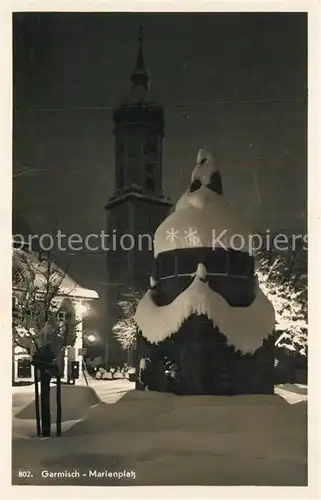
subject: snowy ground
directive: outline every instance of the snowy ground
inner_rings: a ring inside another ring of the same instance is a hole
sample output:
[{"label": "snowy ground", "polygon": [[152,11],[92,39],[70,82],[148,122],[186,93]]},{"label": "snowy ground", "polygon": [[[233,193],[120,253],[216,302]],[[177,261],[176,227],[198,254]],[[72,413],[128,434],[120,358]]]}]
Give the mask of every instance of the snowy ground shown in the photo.
[{"label": "snowy ground", "polygon": [[[72,394],[76,391],[75,398],[79,399],[78,391],[79,387],[68,386],[62,387],[68,389],[67,401],[62,401],[63,410],[62,419],[62,431],[63,433],[77,423],[82,421],[89,409],[93,406],[99,403],[104,403],[111,404],[116,402],[130,390],[134,389],[134,384],[125,379],[109,381],[90,380],[90,387],[96,392],[98,397],[96,399],[87,394],[81,396],[81,405],[77,404],[69,396],[71,390]],[[12,387],[12,416],[13,420],[12,429],[12,438],[34,438],[36,434],[34,400],[34,385],[27,386]],[[55,410],[54,397],[51,405],[52,413],[52,422],[55,423]],[[53,384],[51,393],[56,390]],[[55,426],[53,426],[53,434],[55,431]]]},{"label": "snowy ground", "polygon": [[[33,388],[15,388],[13,398],[14,415],[13,426],[13,484],[72,485],[235,485],[297,486],[306,484],[306,388],[302,386],[288,386],[278,387],[276,396],[238,396],[232,397],[210,396],[177,396],[161,393],[132,391],[134,385],[126,380],[93,381],[92,384],[102,402],[92,407],[81,419],[66,426],[62,437],[45,439],[23,439],[16,431],[17,415],[32,402]],[[74,478],[46,478],[41,475],[45,470],[58,472],[78,470],[81,476]],[[105,470],[117,473],[118,477],[97,477],[89,475]],[[32,477],[19,479],[19,471],[29,470]],[[286,395],[289,402],[278,394]]]},{"label": "snowy ground", "polygon": [[101,401],[108,404],[115,403],[121,399],[129,390],[134,390],[135,386],[134,382],[130,382],[126,379],[121,379],[117,380],[110,381],[98,380],[90,380],[90,386],[95,389]]}]

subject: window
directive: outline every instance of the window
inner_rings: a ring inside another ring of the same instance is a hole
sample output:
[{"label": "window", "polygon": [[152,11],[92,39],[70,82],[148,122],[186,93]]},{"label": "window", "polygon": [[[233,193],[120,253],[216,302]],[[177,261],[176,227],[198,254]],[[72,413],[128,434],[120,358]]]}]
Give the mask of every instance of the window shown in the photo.
[{"label": "window", "polygon": [[146,180],[146,189],[150,191],[154,190],[155,186],[154,173],[155,175],[154,163],[152,162],[148,162],[145,164]]},{"label": "window", "polygon": [[147,162],[146,165],[146,175],[151,176],[155,175],[154,174],[154,163],[150,162]]},{"label": "window", "polygon": [[146,141],[145,148],[146,152],[156,152],[157,150],[158,142],[158,138],[156,137],[148,137]]},{"label": "window", "polygon": [[185,251],[179,252],[177,253],[176,258],[176,273],[179,274],[191,274],[195,272],[196,272],[198,262],[195,258],[195,252],[191,252],[187,249],[183,250]]},{"label": "window", "polygon": [[119,163],[116,168],[117,168],[116,173],[116,184],[118,189],[122,189],[124,186],[124,165],[123,163]]},{"label": "window", "polygon": [[60,312],[59,310],[58,316],[58,320],[62,322],[65,322],[66,320],[66,311],[61,310]]},{"label": "window", "polygon": [[175,257],[176,257],[175,253],[171,252],[166,252],[162,253],[158,256],[157,261],[158,273],[160,278],[170,276],[172,276],[176,274],[175,263]]},{"label": "window", "polygon": [[31,362],[29,358],[25,357],[23,358],[18,359],[17,374],[18,378],[29,378],[32,376],[31,369]]},{"label": "window", "polygon": [[146,180],[146,186],[147,190],[152,191],[153,191],[155,186],[154,179],[151,177],[147,177]]},{"label": "window", "polygon": [[125,151],[125,142],[123,138],[117,138],[116,143],[116,156],[123,156],[123,155]]},{"label": "window", "polygon": [[58,321],[60,324],[64,324],[71,320],[71,314],[69,311],[65,310],[60,310],[58,313],[57,317]]},{"label": "window", "polygon": [[141,142],[139,138],[140,137],[130,137],[132,138],[128,139],[127,146],[127,157],[130,159],[135,159],[139,160],[141,156]]},{"label": "window", "polygon": [[229,274],[236,276],[245,276],[249,277],[253,276],[254,272],[254,261],[253,257],[249,256],[247,253],[239,251],[229,251]]},{"label": "window", "polygon": [[213,250],[207,253],[205,263],[206,268],[208,273],[219,274],[225,274],[227,271],[227,253],[225,249],[221,248],[216,248],[213,252]]}]

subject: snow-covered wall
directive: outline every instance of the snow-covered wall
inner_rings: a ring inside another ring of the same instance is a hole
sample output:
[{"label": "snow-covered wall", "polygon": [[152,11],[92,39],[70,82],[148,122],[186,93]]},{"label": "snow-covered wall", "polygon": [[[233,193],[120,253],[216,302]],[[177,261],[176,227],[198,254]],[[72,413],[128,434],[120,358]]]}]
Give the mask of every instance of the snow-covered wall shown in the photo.
[{"label": "snow-covered wall", "polygon": [[275,319],[273,306],[257,286],[256,297],[249,307],[232,307],[218,294],[212,290],[199,276],[196,276],[190,286],[171,303],[161,307],[156,305],[153,299],[153,292],[149,289],[138,306],[135,319],[144,337],[150,342],[159,343],[179,330],[184,321],[192,314],[205,315],[212,320],[214,325],[226,336],[228,344],[245,353],[251,353],[262,346],[263,340],[273,332]]}]

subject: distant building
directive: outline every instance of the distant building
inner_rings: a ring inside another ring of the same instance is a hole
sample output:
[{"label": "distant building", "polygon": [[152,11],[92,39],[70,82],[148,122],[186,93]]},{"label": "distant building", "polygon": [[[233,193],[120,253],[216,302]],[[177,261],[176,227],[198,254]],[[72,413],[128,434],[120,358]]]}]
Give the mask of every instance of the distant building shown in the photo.
[{"label": "distant building", "polygon": [[[13,274],[17,276],[13,278],[12,301],[12,311],[14,325],[25,324],[27,319],[29,331],[33,330],[39,334],[37,306],[41,304],[46,296],[46,284],[44,278],[44,272],[47,262],[42,254],[28,249],[22,249],[13,248]],[[73,347],[66,348],[62,362],[63,374],[62,380],[66,381],[70,378],[71,362],[78,361],[81,368],[82,361],[83,335],[83,318],[88,308],[88,304],[91,300],[98,299],[98,295],[96,291],[83,288],[78,284],[55,263],[50,279],[60,285],[53,300],[57,308],[57,325],[66,329],[67,333],[72,321],[75,326],[73,333],[76,337]],[[30,352],[34,351],[34,343],[29,335],[18,339],[13,331],[12,356],[13,371],[12,376],[13,383],[32,381],[33,377],[31,366],[31,357]],[[19,306],[22,302],[21,298],[28,291],[32,297],[33,290],[37,290],[29,304],[24,300],[23,312]],[[80,369],[80,379],[83,373]],[[23,314],[23,318],[18,317]]]},{"label": "distant building", "polygon": [[150,275],[153,262],[152,240],[155,230],[171,209],[171,202],[164,196],[162,186],[162,165],[163,157],[162,150],[164,134],[164,117],[163,108],[149,99],[149,78],[144,59],[142,43],[142,32],[140,32],[138,52],[136,66],[130,78],[131,82],[130,92],[114,111],[114,160],[115,190],[105,207],[107,211],[107,233],[112,236],[113,248],[107,251],[107,269],[108,279],[107,292],[109,349],[108,360],[113,363],[127,360],[119,344],[112,336],[112,328],[120,311],[117,304],[122,292],[127,292],[130,288],[145,289]]}]

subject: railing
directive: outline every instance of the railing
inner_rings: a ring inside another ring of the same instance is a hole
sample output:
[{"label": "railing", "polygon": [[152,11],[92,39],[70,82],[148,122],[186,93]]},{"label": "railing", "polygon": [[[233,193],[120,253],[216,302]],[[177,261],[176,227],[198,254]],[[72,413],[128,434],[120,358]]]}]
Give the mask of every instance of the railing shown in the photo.
[{"label": "railing", "polygon": [[157,280],[168,279],[176,277],[187,276],[192,276],[196,271],[199,263],[204,263],[208,276],[225,276],[235,278],[252,279],[254,276],[254,258],[245,252],[231,250],[206,248],[187,248],[185,249],[178,249],[159,254],[154,262],[153,277]]}]

